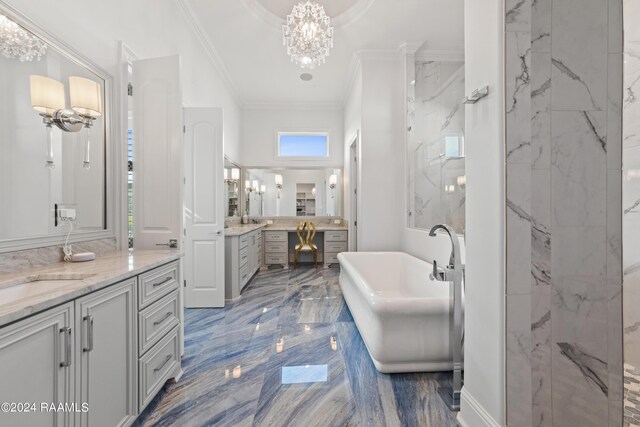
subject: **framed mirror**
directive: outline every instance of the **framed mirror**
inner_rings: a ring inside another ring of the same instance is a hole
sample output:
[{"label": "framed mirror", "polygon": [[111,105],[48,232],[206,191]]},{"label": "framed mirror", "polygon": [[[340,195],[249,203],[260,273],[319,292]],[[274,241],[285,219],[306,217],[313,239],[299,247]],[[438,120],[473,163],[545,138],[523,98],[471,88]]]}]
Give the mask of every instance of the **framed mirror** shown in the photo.
[{"label": "framed mirror", "polygon": [[244,177],[242,186],[244,206],[250,217],[342,217],[342,197],[343,173],[342,169],[332,168],[300,169],[288,168],[251,168],[242,170]]},{"label": "framed mirror", "polygon": [[0,211],[0,252],[61,243],[69,230],[69,221],[62,221],[62,215],[74,215],[72,241],[88,240],[114,236],[108,207],[111,200],[108,169],[110,124],[111,79],[108,74],[0,2],[0,23],[4,33],[14,35],[0,40],[0,193],[3,207]]}]

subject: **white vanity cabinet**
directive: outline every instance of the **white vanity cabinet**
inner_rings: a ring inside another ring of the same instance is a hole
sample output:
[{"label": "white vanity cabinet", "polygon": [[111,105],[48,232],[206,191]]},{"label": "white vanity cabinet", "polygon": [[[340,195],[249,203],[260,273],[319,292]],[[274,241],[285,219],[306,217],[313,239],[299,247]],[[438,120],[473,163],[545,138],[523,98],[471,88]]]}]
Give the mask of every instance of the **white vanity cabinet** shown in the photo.
[{"label": "white vanity cabinet", "polygon": [[136,299],[136,288],[137,281],[135,277],[75,300],[76,322],[76,391],[77,401],[87,403],[90,411],[77,414],[76,426],[106,427],[126,425],[134,420],[137,414],[136,377],[137,350],[136,329],[137,306]]},{"label": "white vanity cabinet", "polygon": [[37,408],[29,408],[30,413],[18,412],[0,412],[0,425],[5,426],[29,425],[31,427],[71,426],[73,413],[41,411],[40,403],[56,404],[74,402],[73,324],[74,320],[74,304],[70,302],[0,329],[0,374],[3,384],[0,388],[0,401],[15,404],[36,404]]},{"label": "white vanity cabinet", "polygon": [[348,249],[348,230],[328,230],[324,232],[324,266],[329,267],[333,264],[337,264],[338,262],[337,255],[342,252],[346,252]]},{"label": "white vanity cabinet", "polygon": [[242,290],[262,265],[262,233],[261,229],[256,229],[243,234],[228,236],[225,237],[225,299],[235,299],[239,297]]},{"label": "white vanity cabinet", "polygon": [[[172,261],[98,290],[0,328],[0,374],[4,384],[0,389],[0,402],[33,403],[37,405],[36,410],[27,414],[24,410],[14,413],[0,412],[0,426],[6,425],[100,427],[129,426],[161,389],[166,381],[181,376],[179,282],[179,263]],[[40,403],[68,405],[64,411],[41,410]]]}]

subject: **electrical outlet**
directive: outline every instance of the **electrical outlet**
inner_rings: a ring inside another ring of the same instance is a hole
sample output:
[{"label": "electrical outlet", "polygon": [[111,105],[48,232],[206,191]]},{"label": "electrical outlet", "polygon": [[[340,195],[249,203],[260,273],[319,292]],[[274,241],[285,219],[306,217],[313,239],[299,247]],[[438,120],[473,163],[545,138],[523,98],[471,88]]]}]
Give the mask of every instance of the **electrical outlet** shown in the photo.
[{"label": "electrical outlet", "polygon": [[271,225],[273,224],[273,220],[268,220],[266,221],[267,225]]},{"label": "electrical outlet", "polygon": [[334,219],[334,223],[335,225],[339,225],[341,224],[341,220],[337,219],[335,221]]},{"label": "electrical outlet", "polygon": [[62,221],[75,221],[77,217],[76,216],[76,210],[72,208],[66,208],[64,209],[60,209],[59,214]]},{"label": "electrical outlet", "polygon": [[69,205],[55,204],[54,209],[54,216],[55,226],[59,227],[63,225],[67,222],[72,222],[77,220],[77,211],[74,205]]}]

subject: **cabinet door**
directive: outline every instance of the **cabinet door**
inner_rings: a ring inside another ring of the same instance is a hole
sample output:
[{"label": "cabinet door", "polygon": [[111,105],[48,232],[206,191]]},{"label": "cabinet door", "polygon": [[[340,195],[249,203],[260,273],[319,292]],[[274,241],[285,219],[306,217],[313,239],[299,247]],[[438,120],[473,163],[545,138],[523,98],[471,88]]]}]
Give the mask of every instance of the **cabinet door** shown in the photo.
[{"label": "cabinet door", "polygon": [[11,402],[20,404],[33,403],[36,407],[34,413],[10,413],[0,412],[0,426],[65,426],[72,425],[71,412],[65,411],[60,412],[43,410],[40,403],[53,404],[73,404],[73,337],[71,328],[73,323],[73,303],[69,303],[0,329],[0,377],[4,383],[0,390],[0,402]]},{"label": "cabinet door", "polygon": [[250,274],[253,275],[257,268],[258,259],[257,250],[257,237],[256,232],[252,232],[250,236],[250,242],[249,240],[250,248],[249,252],[250,254]]},{"label": "cabinet door", "polygon": [[76,351],[77,368],[76,392],[77,400],[88,403],[89,412],[77,414],[76,426],[109,427],[122,425],[132,421],[136,414],[137,376],[137,360],[136,339],[137,335],[136,290],[136,277],[76,300],[76,328],[79,332]]}]

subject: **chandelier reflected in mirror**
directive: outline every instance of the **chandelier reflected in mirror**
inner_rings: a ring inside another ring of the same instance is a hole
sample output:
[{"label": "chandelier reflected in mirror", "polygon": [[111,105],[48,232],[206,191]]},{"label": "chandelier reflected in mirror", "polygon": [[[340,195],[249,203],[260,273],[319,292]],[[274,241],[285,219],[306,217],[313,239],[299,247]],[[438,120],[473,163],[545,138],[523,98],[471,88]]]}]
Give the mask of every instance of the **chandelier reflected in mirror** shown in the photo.
[{"label": "chandelier reflected in mirror", "polygon": [[46,43],[17,24],[5,16],[0,14],[0,54],[5,57],[11,59],[17,59],[23,62],[28,61],[39,60],[45,54],[47,47]]},{"label": "chandelier reflected in mirror", "polygon": [[295,5],[291,13],[286,17],[286,22],[283,26],[283,42],[292,61],[303,68],[312,69],[325,62],[333,45],[333,28],[330,23],[330,19],[326,14],[322,5],[312,0],[308,0]]}]

